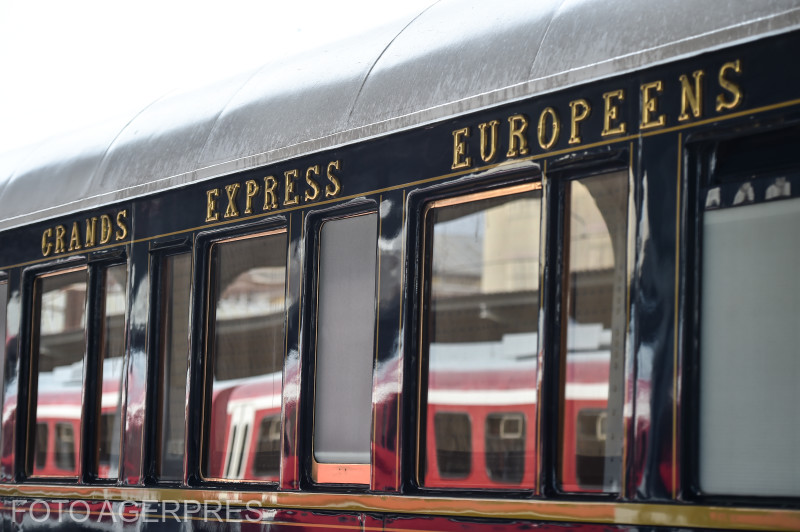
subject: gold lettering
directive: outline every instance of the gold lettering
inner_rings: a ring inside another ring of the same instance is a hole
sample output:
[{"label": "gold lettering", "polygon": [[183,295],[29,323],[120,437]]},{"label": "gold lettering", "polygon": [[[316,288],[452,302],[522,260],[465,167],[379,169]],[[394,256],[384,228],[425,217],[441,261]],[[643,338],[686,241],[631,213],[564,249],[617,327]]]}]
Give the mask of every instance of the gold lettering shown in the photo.
[{"label": "gold lettering", "polygon": [[[546,107],[540,115],[537,128],[538,141],[541,148],[545,149],[549,149],[553,147],[557,141],[560,134],[560,122],[556,112],[552,107]],[[547,138],[547,120],[549,116],[552,123],[550,138]]]},{"label": "gold lettering", "polygon": [[577,144],[581,142],[579,123],[590,116],[591,108],[587,100],[583,99],[579,99],[570,102],[571,115],[570,126],[570,138],[568,142],[570,144]]},{"label": "gold lettering", "polygon": [[252,208],[253,198],[259,193],[260,187],[255,180],[248,180],[246,183],[246,205],[244,213],[247,214],[252,214]]},{"label": "gold lettering", "polygon": [[206,191],[207,197],[207,214],[205,222],[210,222],[215,221],[219,219],[219,214],[217,211],[217,199],[219,195],[219,189],[211,189]]},{"label": "gold lettering", "polygon": [[70,251],[81,250],[80,237],[80,232],[78,222],[73,222],[69,244],[68,250]]},{"label": "gold lettering", "polygon": [[264,178],[265,193],[263,210],[267,211],[278,207],[277,200],[277,196],[275,190],[278,184],[276,180],[273,176],[268,176]]},{"label": "gold lettering", "polygon": [[63,226],[60,225],[55,228],[56,235],[55,236],[55,253],[57,254],[62,253],[66,250],[64,238],[67,229]]},{"label": "gold lettering", "polygon": [[509,149],[507,153],[507,157],[514,157],[520,155],[525,155],[528,153],[527,142],[525,135],[528,125],[527,118],[523,115],[519,114],[508,117],[508,121],[510,125],[509,136]]},{"label": "gold lettering", "polygon": [[741,74],[741,69],[740,60],[735,60],[737,61],[725,63],[721,68],[719,72],[718,79],[720,87],[729,92],[731,96],[730,100],[726,99],[724,94],[719,94],[716,99],[716,111],[721,112],[725,110],[730,110],[734,109],[740,105],[742,100],[742,94],[741,89],[738,85],[726,78],[726,73],[731,70],[737,74]]},{"label": "gold lettering", "polygon": [[109,216],[104,214],[100,216],[101,226],[101,231],[100,244],[106,244],[110,241],[112,234],[112,222]]},{"label": "gold lettering", "polygon": [[463,128],[452,132],[454,140],[453,162],[451,168],[454,170],[464,168],[469,168],[471,165],[471,159],[468,155],[467,157],[468,147],[463,138],[469,137],[469,128]]},{"label": "gold lettering", "polygon": [[[480,153],[482,161],[486,162],[490,162],[496,157],[499,140],[498,129],[500,122],[497,120],[493,120],[487,123],[482,123],[478,125],[480,132]],[[487,129],[489,130],[489,134],[487,136]]]},{"label": "gold lettering", "polygon": [[646,129],[663,126],[665,125],[666,118],[664,114],[659,115],[655,120],[651,116],[657,112],[657,98],[652,92],[659,94],[664,90],[661,80],[641,85],[642,109],[642,120],[640,125],[640,129]]},{"label": "gold lettering", "polygon": [[335,197],[340,193],[341,189],[341,185],[338,177],[333,174],[333,167],[338,171],[340,170],[340,161],[336,160],[329,163],[327,167],[327,177],[330,182],[330,184],[326,186],[325,191],[325,197]]},{"label": "gold lettering", "polygon": [[614,100],[623,101],[625,97],[623,88],[618,90],[609,92],[603,94],[604,104],[604,126],[600,136],[607,136],[615,134],[624,134],[626,131],[626,123],[622,122],[612,128],[612,123],[619,119],[619,109]]},{"label": "gold lettering", "polygon": [[45,257],[49,256],[52,250],[53,246],[52,242],[50,242],[50,237],[51,239],[53,233],[52,229],[48,228],[43,232],[42,239],[42,255]]},{"label": "gold lettering", "polygon": [[299,202],[299,198],[294,192],[294,180],[298,178],[298,170],[290,170],[285,172],[285,179],[284,200],[283,205],[297,205]]},{"label": "gold lettering", "polygon": [[228,202],[224,216],[224,218],[239,217],[239,212],[237,208],[235,199],[240,187],[240,183],[235,183],[230,185],[225,186],[226,193]]},{"label": "gold lettering", "polygon": [[[694,80],[694,88],[690,83],[688,76],[682,74],[679,78],[681,85],[681,111],[678,117],[678,121],[686,121],[693,117],[698,119],[702,114],[702,79],[705,73],[701,70],[697,70],[692,73]],[[691,117],[688,112],[691,108]]]},{"label": "gold lettering", "polygon": [[116,241],[124,240],[128,234],[128,230],[126,222],[127,214],[127,210],[122,210],[117,213],[116,220],[116,224],[118,228],[115,234]]},{"label": "gold lettering", "polygon": [[320,173],[320,169],[318,165],[314,165],[314,166],[307,168],[306,172],[305,177],[306,182],[313,192],[305,191],[304,196],[304,201],[311,201],[316,200],[320,192],[320,188],[316,181],[312,178],[312,174],[318,176]]},{"label": "gold lettering", "polygon": [[97,221],[97,217],[93,217],[85,220],[86,227],[85,238],[85,247],[92,247],[96,245],[96,237]]}]

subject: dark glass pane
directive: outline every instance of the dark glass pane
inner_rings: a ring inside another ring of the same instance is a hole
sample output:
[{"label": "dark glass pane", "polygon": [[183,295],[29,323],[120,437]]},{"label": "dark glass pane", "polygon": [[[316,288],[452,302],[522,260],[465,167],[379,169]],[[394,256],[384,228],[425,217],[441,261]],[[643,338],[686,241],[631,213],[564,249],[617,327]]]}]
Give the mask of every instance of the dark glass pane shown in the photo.
[{"label": "dark glass pane", "polygon": [[565,227],[566,238],[564,265],[564,314],[562,318],[564,344],[562,403],[560,486],[564,491],[602,491],[611,492],[619,490],[622,467],[625,335],[627,330],[627,226],[628,176],[625,171],[569,182]]},{"label": "dark glass pane", "polygon": [[126,293],[127,281],[127,265],[122,264],[105,268],[104,291],[103,322],[102,389],[100,425],[98,437],[98,478],[117,478],[119,471],[119,462],[121,439],[121,411],[122,385],[124,369]]},{"label": "dark glass pane", "polygon": [[[82,398],[82,389],[84,368],[87,276],[85,267],[70,271],[38,277],[35,282],[35,311],[32,355],[35,363],[37,384],[36,390],[35,415],[37,426],[60,422],[80,426]],[[78,464],[68,471],[48,465],[48,461],[37,456],[33,463],[33,476],[77,476]],[[30,448],[36,456],[41,452],[48,452],[46,443],[40,441],[40,435],[37,429]],[[41,436],[46,437],[46,430]]]},{"label": "dark glass pane", "polygon": [[161,284],[159,356],[161,365],[160,382],[161,403],[160,422],[160,452],[157,466],[159,479],[179,481],[183,479],[183,465],[185,450],[186,388],[189,350],[189,301],[191,289],[191,256],[187,254],[165,256],[161,263]]},{"label": "dark glass pane", "polygon": [[[318,301],[314,417],[314,457],[317,462],[337,464],[369,464],[372,420],[372,372],[374,351],[377,233],[378,223],[377,214],[371,213],[347,218],[325,221],[320,232]],[[352,469],[336,477],[338,482],[369,482],[369,470]],[[327,481],[324,475],[318,475],[316,481]]]},{"label": "dark glass pane", "polygon": [[535,423],[524,423],[519,471],[511,473],[504,464],[493,468],[471,467],[474,452],[474,464],[497,463],[499,450],[485,448],[483,429],[492,425],[490,416],[516,411],[531,421],[536,416],[539,285],[539,238],[541,191],[538,183],[432,202],[426,212],[426,247],[430,258],[426,268],[423,331],[427,361],[427,385],[423,427],[426,439],[421,450],[423,484],[432,487],[461,487],[534,489]]},{"label": "dark glass pane", "polygon": [[286,232],[276,232],[214,243],[211,250],[211,273],[212,283],[208,362],[212,365],[207,440],[205,450],[204,475],[209,478],[240,479],[258,479],[252,464],[256,446],[252,441],[256,416],[279,414],[281,409],[283,360],[285,351],[284,335],[286,276]]}]

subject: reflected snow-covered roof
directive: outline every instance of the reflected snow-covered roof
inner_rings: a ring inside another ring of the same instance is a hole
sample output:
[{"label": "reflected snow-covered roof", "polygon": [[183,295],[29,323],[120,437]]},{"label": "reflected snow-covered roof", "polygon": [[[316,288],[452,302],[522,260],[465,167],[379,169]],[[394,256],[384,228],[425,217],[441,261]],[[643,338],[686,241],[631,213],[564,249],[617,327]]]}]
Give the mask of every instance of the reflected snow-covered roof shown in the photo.
[{"label": "reflected snow-covered roof", "polygon": [[0,156],[0,230],[284,160],[541,93],[800,27],[800,0],[745,2],[734,0],[631,2],[623,0],[515,0],[499,3],[457,0],[441,0],[415,17],[388,24],[359,37],[293,58],[282,60],[194,92],[176,93],[155,101],[137,114],[84,131]]}]

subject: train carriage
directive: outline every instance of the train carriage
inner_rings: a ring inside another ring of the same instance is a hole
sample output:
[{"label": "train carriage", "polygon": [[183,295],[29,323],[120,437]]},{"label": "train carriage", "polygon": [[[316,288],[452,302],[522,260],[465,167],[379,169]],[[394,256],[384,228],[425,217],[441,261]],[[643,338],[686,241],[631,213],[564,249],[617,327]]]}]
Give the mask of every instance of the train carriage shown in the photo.
[{"label": "train carriage", "polygon": [[492,530],[800,529],[800,366],[798,362],[800,176],[796,150],[800,137],[800,2],[670,1],[655,3],[581,0],[488,3],[442,0],[417,15],[314,53],[282,60],[201,90],[171,94],[131,117],[0,157],[0,327],[4,332],[0,445],[0,517],[5,528],[188,529]]}]

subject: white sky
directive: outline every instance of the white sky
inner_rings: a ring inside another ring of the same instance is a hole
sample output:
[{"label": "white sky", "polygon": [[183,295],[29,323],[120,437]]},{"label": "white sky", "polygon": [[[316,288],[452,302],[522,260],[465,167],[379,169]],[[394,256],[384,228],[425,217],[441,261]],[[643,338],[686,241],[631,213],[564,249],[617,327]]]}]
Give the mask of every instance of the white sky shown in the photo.
[{"label": "white sky", "polygon": [[247,70],[280,57],[337,40],[388,20],[407,18],[432,4],[435,0],[219,0],[211,3],[201,0],[138,0],[127,2],[112,0],[0,0],[0,153],[89,125],[120,114],[130,116],[172,89],[196,85]]}]

